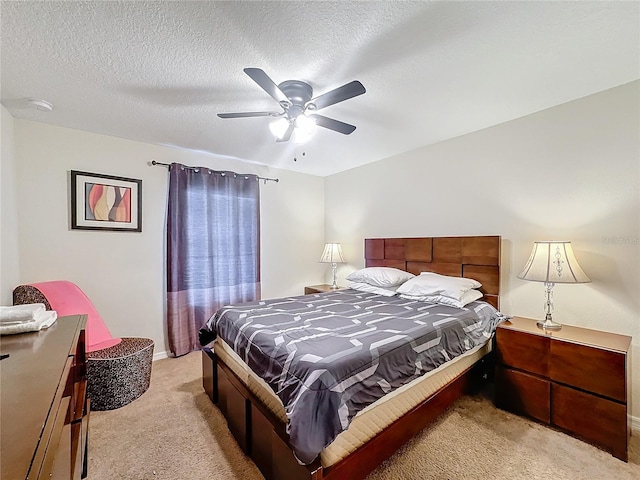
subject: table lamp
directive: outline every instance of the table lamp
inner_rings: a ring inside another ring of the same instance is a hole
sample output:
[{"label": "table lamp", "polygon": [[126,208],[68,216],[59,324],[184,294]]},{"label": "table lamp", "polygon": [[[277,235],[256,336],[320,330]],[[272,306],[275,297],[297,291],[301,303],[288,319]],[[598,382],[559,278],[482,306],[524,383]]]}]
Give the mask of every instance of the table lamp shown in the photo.
[{"label": "table lamp", "polygon": [[331,286],[332,289],[336,289],[339,288],[336,283],[336,277],[337,263],[346,263],[345,259],[344,259],[340,243],[326,243],[320,261],[322,263],[331,263],[332,265],[333,282]]},{"label": "table lamp", "polygon": [[591,281],[578,264],[569,241],[542,241],[535,242],[530,256],[522,271],[518,274],[518,278],[533,281],[544,282],[546,295],[545,310],[545,320],[537,322],[538,327],[547,330],[560,330],[562,325],[552,320],[553,300],[552,289],[556,283],[587,283]]}]

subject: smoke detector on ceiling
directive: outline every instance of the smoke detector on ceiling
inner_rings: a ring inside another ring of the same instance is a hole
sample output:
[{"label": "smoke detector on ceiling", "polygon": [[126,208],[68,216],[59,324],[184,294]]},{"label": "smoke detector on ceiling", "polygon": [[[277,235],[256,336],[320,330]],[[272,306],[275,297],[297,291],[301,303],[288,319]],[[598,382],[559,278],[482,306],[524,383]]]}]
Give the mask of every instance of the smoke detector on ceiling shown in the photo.
[{"label": "smoke detector on ceiling", "polygon": [[50,102],[40,99],[27,99],[28,104],[33,107],[40,111],[50,112],[53,110],[53,106]]}]

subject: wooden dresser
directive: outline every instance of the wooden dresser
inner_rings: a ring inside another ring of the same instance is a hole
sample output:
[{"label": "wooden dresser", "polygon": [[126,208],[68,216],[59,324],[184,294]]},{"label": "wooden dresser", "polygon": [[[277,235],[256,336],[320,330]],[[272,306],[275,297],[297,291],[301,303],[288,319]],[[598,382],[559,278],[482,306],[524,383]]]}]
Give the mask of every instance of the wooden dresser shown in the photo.
[{"label": "wooden dresser", "polygon": [[632,337],[565,325],[560,330],[546,332],[536,326],[536,320],[515,317],[510,321],[502,323],[496,331],[496,350],[497,354],[495,402],[498,407],[527,416],[560,429],[576,437],[600,447],[621,460],[627,461],[630,430],[629,404],[630,360],[629,350]]},{"label": "wooden dresser", "polygon": [[0,432],[2,440],[0,448],[0,476],[3,480],[44,479],[78,479],[86,477],[89,402],[86,395],[85,336],[86,315],[60,317],[50,328],[41,331],[0,337],[0,352],[8,357],[0,361],[1,400],[0,407]]}]

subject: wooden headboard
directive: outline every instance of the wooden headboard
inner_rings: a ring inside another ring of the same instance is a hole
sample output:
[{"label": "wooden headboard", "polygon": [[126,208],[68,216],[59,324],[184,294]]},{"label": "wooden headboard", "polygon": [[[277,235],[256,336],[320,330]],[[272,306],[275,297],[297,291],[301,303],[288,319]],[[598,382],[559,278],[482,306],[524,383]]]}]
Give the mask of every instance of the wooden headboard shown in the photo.
[{"label": "wooden headboard", "polygon": [[444,275],[471,278],[479,281],[482,285],[481,291],[484,295],[483,300],[499,309],[500,281],[500,262],[501,236],[465,236],[461,237],[386,238],[365,239],[365,267],[383,266],[397,268],[418,275],[422,272],[432,272]]}]

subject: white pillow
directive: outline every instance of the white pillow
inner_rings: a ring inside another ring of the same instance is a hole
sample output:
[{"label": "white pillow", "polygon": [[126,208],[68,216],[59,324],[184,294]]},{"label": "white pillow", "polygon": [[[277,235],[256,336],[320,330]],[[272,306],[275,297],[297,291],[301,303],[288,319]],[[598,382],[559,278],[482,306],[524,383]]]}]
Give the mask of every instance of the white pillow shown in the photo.
[{"label": "white pillow", "polygon": [[372,293],[389,297],[396,295],[396,287],[385,288],[379,287],[365,283],[357,283],[352,283],[348,286],[349,288],[364,292]]},{"label": "white pillow", "polygon": [[471,289],[466,292],[458,299],[442,295],[416,296],[404,295],[400,295],[401,298],[445,305],[459,308],[463,308],[468,304],[476,300],[480,299],[483,295],[479,290]]},{"label": "white pillow", "polygon": [[446,276],[428,272],[422,272],[420,275],[409,280],[400,286],[397,293],[414,296],[442,295],[460,300],[462,295],[469,290],[483,286],[475,280],[467,278]]},{"label": "white pillow", "polygon": [[397,286],[416,276],[411,273],[390,267],[368,267],[353,272],[346,277],[345,279],[353,282],[364,283],[378,287],[387,288]]}]

